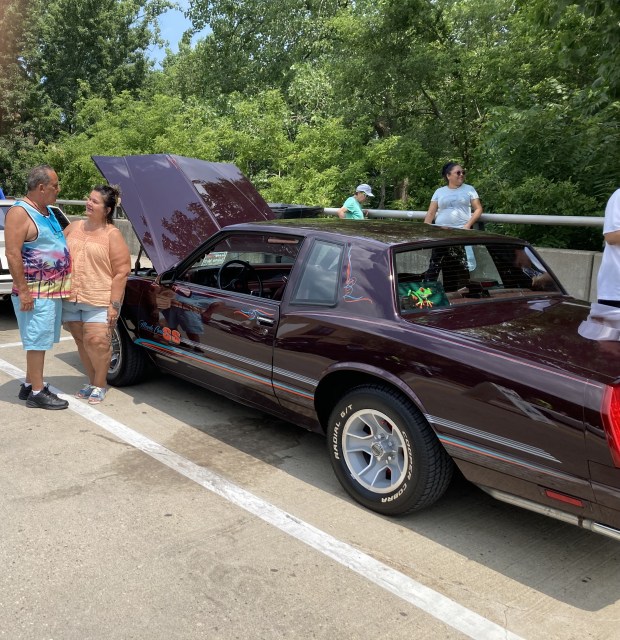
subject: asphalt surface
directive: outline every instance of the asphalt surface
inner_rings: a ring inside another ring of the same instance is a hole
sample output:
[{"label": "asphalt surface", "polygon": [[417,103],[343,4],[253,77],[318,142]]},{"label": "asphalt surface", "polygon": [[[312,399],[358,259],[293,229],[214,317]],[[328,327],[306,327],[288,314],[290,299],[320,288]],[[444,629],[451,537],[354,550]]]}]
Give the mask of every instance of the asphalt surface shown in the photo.
[{"label": "asphalt surface", "polygon": [[84,382],[75,348],[67,333],[46,360],[46,380],[72,400],[64,412],[29,409],[16,398],[25,361],[10,303],[0,302],[0,636],[13,640],[307,638],[442,638],[617,639],[620,620],[620,543],[495,501],[459,478],[444,498],[428,510],[400,519],[386,519],[364,509],[345,496],[330,469],[323,438],[233,403],[182,381],[161,375],[137,386],[111,390],[104,403],[94,408],[70,397]]}]

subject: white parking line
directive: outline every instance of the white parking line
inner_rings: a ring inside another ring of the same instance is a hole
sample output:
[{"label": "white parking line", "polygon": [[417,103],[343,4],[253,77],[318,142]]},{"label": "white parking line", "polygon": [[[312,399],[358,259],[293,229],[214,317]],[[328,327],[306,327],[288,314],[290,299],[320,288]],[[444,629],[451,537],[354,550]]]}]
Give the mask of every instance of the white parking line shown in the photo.
[{"label": "white parking line", "polygon": [[[6,348],[19,347],[23,346],[21,341],[18,342],[2,344],[1,343],[0,348]],[[69,336],[67,337],[62,337],[58,340],[63,341],[73,340],[73,336]]]},{"label": "white parking line", "polygon": [[[199,466],[86,404],[65,394],[53,387],[49,387],[69,402],[69,407],[72,411],[203,487],[279,529],[425,612],[475,640],[522,640],[519,636],[468,609],[447,597],[378,561],[370,556],[284,511],[204,467]],[[0,359],[0,370],[16,379],[23,379],[26,373],[4,360]]]}]

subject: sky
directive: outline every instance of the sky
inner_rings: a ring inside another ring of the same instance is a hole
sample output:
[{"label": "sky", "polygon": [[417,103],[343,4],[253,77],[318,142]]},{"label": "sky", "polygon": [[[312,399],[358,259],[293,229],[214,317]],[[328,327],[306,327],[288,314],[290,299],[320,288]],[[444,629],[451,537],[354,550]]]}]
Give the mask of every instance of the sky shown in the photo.
[{"label": "sky", "polygon": [[[185,17],[183,11],[187,9],[189,4],[188,0],[181,0],[177,3],[184,9],[182,10],[170,10],[160,16],[159,21],[162,38],[168,41],[168,47],[174,52],[178,52],[178,44],[184,32],[192,26],[190,20]],[[161,63],[165,55],[165,48],[155,49],[151,52],[151,56],[157,63]],[[192,43],[204,36],[204,32],[200,32],[193,37]]]}]

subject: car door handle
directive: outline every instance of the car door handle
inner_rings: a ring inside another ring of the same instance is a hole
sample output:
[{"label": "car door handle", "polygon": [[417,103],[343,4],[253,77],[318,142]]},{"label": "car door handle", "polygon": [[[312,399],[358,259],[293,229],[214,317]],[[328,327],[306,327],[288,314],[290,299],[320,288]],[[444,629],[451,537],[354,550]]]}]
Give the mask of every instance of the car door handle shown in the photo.
[{"label": "car door handle", "polygon": [[260,316],[257,316],[257,321],[259,325],[268,326],[273,326],[274,324],[274,319],[268,317],[262,316],[258,315]]}]

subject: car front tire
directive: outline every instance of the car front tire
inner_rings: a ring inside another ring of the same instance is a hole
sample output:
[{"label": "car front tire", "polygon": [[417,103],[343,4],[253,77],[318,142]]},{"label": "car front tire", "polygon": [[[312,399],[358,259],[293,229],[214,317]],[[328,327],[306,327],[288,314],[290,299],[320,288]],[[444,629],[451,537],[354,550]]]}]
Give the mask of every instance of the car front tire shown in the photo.
[{"label": "car front tire", "polygon": [[400,515],[429,506],[441,497],[449,485],[453,472],[453,463],[425,419],[411,402],[396,391],[381,385],[365,385],[352,390],[337,403],[330,416],[327,433],[330,461],[337,477],[345,490],[357,501],[368,508],[384,515]]},{"label": "car front tire", "polygon": [[107,376],[107,381],[110,385],[119,387],[132,385],[144,380],[147,375],[150,365],[150,361],[143,349],[135,345],[130,338],[125,328],[121,325],[117,323],[112,332],[112,355],[110,365]]}]

